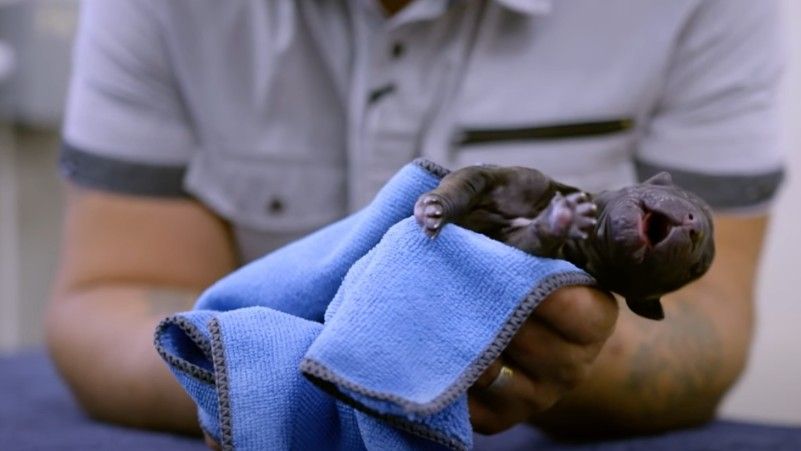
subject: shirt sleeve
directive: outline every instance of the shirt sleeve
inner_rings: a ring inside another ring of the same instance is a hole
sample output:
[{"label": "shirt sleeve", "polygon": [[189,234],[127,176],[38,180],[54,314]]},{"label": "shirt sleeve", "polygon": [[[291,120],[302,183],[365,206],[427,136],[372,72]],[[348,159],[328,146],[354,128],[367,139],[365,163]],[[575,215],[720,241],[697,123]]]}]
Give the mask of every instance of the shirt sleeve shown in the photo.
[{"label": "shirt sleeve", "polygon": [[79,30],[74,49],[72,75],[64,125],[60,167],[63,175],[78,185],[117,192],[142,195],[171,196],[185,196],[182,186],[185,167],[196,151],[196,142],[169,59],[159,18],[158,3],[147,0],[85,0],[82,4]]},{"label": "shirt sleeve", "polygon": [[637,166],[641,180],[663,170],[670,171],[676,183],[699,194],[717,210],[764,210],[774,196],[784,176],[777,93],[784,56],[778,4],[777,0],[711,0],[701,2],[679,37],[674,55],[666,74],[663,94],[645,129],[638,149]]}]

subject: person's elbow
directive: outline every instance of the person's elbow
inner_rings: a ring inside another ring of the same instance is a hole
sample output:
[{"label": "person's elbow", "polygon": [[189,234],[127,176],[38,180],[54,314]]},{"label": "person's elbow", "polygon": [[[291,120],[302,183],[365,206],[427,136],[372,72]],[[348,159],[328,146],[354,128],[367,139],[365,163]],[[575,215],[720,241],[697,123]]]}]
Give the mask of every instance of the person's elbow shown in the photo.
[{"label": "person's elbow", "polygon": [[63,294],[58,294],[51,301],[45,312],[45,344],[51,359],[57,371],[70,390],[74,398],[85,413],[94,419],[105,421],[111,421],[110,414],[107,404],[102,402],[103,396],[97,392],[99,387],[91,382],[95,378],[90,374],[96,370],[97,361],[90,365],[83,364],[89,354],[82,351],[81,341],[74,330],[81,327],[80,322],[75,320],[75,311],[79,306],[71,305]]}]

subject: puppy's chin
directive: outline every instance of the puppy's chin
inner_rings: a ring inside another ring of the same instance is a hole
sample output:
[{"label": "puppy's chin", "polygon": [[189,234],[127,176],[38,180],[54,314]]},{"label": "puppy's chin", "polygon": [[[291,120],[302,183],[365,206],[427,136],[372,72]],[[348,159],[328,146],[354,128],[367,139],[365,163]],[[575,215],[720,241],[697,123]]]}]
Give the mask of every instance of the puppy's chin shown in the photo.
[{"label": "puppy's chin", "polygon": [[704,274],[711,264],[714,254],[712,214],[708,206],[696,196],[662,180],[656,180],[651,183],[641,184],[615,191],[605,191],[596,195],[594,199],[599,208],[600,214],[595,231],[587,245],[587,269],[603,281],[606,288],[632,300],[657,298],[664,294],[680,288]]},{"label": "puppy's chin", "polygon": [[[630,204],[613,209],[599,221],[591,245],[595,260],[590,270],[603,278],[609,289],[628,298],[657,298],[684,285],[694,279],[688,269],[697,264],[701,257],[694,251],[692,242],[681,228],[669,228],[655,220],[652,213]],[[650,230],[655,227],[660,230]]]}]

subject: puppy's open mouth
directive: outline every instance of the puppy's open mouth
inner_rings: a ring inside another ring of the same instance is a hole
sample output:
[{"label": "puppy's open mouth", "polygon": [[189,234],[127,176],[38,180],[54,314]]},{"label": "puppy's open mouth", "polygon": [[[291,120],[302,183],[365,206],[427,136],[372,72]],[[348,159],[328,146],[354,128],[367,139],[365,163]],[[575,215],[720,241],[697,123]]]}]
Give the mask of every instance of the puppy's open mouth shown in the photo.
[{"label": "puppy's open mouth", "polygon": [[640,221],[639,234],[644,243],[647,247],[652,248],[658,245],[666,239],[675,225],[669,217],[662,213],[650,209],[642,205],[643,214]]}]

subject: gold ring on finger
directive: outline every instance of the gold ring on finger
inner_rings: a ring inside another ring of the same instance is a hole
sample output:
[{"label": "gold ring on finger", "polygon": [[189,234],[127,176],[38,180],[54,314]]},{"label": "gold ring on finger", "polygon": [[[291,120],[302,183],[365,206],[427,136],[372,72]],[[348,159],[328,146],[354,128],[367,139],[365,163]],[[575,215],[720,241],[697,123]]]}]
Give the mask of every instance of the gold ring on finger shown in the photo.
[{"label": "gold ring on finger", "polygon": [[503,365],[500,370],[498,374],[492,382],[487,386],[487,390],[492,391],[499,391],[503,390],[506,386],[510,384],[513,378],[514,372],[512,369],[507,366]]}]

